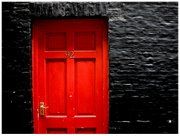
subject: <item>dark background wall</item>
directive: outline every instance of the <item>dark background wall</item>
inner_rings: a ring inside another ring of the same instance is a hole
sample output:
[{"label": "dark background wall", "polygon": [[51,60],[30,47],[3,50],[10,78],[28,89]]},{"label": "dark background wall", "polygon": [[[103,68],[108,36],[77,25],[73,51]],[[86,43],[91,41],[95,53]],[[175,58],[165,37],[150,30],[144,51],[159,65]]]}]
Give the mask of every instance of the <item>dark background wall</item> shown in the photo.
[{"label": "dark background wall", "polygon": [[33,133],[32,104],[32,76],[31,63],[32,59],[31,54],[31,31],[33,20],[45,18],[54,19],[59,19],[67,17],[72,18],[81,18],[107,17],[109,22],[109,73],[110,85],[109,83],[110,93],[109,100],[110,104],[109,115],[109,133],[178,133],[178,2],[171,3],[163,2],[149,2],[145,3],[141,2],[125,3],[66,3],[27,3],[3,2],[2,5],[2,133]]}]

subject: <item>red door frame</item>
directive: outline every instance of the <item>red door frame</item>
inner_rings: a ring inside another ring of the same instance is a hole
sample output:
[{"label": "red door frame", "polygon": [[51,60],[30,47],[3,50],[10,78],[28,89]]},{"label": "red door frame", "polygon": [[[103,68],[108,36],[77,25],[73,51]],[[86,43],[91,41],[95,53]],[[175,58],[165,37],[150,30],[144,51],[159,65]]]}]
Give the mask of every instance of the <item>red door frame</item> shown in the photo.
[{"label": "red door frame", "polygon": [[[103,108],[102,106],[103,114],[103,118],[104,124],[103,131],[104,133],[108,133],[108,129],[109,113],[109,69],[108,71],[109,66],[108,45],[108,25],[107,20],[103,19],[90,19],[89,20],[93,21],[92,20],[96,22],[100,22],[104,25],[102,25],[103,29],[102,36],[103,41],[102,44],[102,52],[103,73],[103,95],[102,93],[103,101]],[[39,131],[39,108],[38,101],[39,97],[38,86],[38,48],[38,25],[39,21],[37,20],[35,21],[33,21],[32,32],[32,91],[33,109],[33,117],[34,129],[34,133],[38,133]],[[83,20],[87,20],[89,19],[83,19]]]}]

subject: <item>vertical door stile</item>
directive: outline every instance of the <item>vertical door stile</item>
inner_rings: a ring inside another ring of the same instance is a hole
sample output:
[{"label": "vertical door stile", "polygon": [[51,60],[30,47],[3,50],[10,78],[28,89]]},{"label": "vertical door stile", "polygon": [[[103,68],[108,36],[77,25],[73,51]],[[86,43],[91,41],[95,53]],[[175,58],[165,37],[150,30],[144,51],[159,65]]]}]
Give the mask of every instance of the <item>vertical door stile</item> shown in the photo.
[{"label": "vertical door stile", "polygon": [[37,98],[38,94],[38,84],[37,80],[38,82],[37,76],[38,78],[38,27],[37,22],[38,21],[34,22],[33,28],[32,41],[32,57],[33,61],[32,62],[32,77],[33,81],[32,84],[33,92],[32,90],[33,98],[32,96],[33,108],[33,114],[34,128],[34,132],[37,133],[39,132],[39,118],[38,109],[39,111],[37,103],[38,97]]},{"label": "vertical door stile", "polygon": [[[97,94],[96,99],[101,107],[103,104],[103,103],[102,99],[98,99],[102,97],[102,92],[103,94],[102,89],[102,53],[101,36],[100,29],[97,29],[96,34],[96,53],[97,51],[96,55],[97,53],[96,60],[96,79],[97,85],[96,83],[97,87],[96,85],[97,92],[96,90]],[[101,116],[103,115],[102,109],[98,107],[97,108],[97,117],[98,119],[97,124],[98,126],[97,133],[102,133],[102,125],[103,121]]]},{"label": "vertical door stile", "polygon": [[[40,46],[39,47],[39,64],[38,62],[39,66],[38,70],[39,75],[38,76],[38,80],[41,80],[41,82],[39,82],[39,86],[38,91],[40,91],[41,95],[39,97],[38,95],[39,99],[39,100],[37,104],[39,108],[39,103],[41,102],[45,102],[45,74],[44,76],[45,70],[45,64],[44,49],[44,43],[45,45],[44,38],[44,33],[43,33],[40,31],[38,31],[39,35],[39,45],[42,45]],[[46,131],[45,127],[43,127],[41,126],[45,126],[46,124],[44,118],[39,116],[40,124],[39,123],[40,127],[41,125],[40,130],[42,133],[46,133]]]},{"label": "vertical door stile", "polygon": [[[68,133],[75,133],[74,131],[73,124],[74,111],[73,113],[74,106],[73,104],[74,98],[74,59],[71,59],[69,56],[67,59],[67,98],[68,96],[67,101],[68,99],[67,108],[68,112],[69,124]],[[67,37],[67,52],[69,52],[71,56],[71,51],[74,51],[73,40],[72,40],[73,38],[72,37],[74,36],[72,31],[69,29],[68,28]]]},{"label": "vertical door stile", "polygon": [[[109,91],[108,84],[109,86],[109,81],[108,76],[109,78],[109,74],[108,67],[109,69],[108,57],[109,59],[108,50],[109,50],[108,47],[107,42],[108,44],[108,26],[107,22],[104,22],[102,26],[101,25],[102,38],[101,43],[102,41],[102,47],[103,55],[102,53],[103,60],[102,58],[103,66],[103,75],[102,73],[103,77],[103,113],[109,113],[109,107],[108,109],[109,101],[109,94],[108,89]],[[103,125],[103,129],[104,133],[108,133],[108,122],[109,114],[103,114],[103,121],[104,119],[103,123],[104,123]]]}]

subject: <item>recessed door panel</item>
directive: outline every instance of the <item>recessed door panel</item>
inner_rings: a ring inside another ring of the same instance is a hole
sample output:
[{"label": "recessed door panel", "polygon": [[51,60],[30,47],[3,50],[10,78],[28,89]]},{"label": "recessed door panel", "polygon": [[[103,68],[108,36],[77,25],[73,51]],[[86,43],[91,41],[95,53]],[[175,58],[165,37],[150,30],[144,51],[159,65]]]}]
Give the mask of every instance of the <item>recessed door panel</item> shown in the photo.
[{"label": "recessed door panel", "polygon": [[47,128],[47,133],[50,134],[67,134],[67,129],[65,128]]},{"label": "recessed door panel", "polygon": [[64,32],[50,32],[46,34],[46,40],[47,38],[46,46],[46,50],[49,51],[64,50],[66,49],[66,33]]},{"label": "recessed door panel", "polygon": [[76,114],[79,115],[93,115],[95,112],[95,96],[96,98],[95,93],[95,59],[79,59],[75,60],[75,87],[76,85],[75,89],[76,93],[75,91],[76,97],[75,95],[76,101]]},{"label": "recessed door panel", "polygon": [[75,50],[95,50],[95,32],[91,31],[93,32],[88,32],[84,31],[86,32],[76,32],[75,35]]},{"label": "recessed door panel", "polygon": [[67,109],[66,102],[67,104],[66,96],[67,92],[66,87],[66,61],[62,59],[48,59],[46,62],[46,90],[46,96],[48,108],[47,109],[47,115],[66,115],[67,113],[66,107]]},{"label": "recessed door panel", "polygon": [[96,133],[96,129],[94,128],[77,128],[76,131],[77,134],[95,134]]}]

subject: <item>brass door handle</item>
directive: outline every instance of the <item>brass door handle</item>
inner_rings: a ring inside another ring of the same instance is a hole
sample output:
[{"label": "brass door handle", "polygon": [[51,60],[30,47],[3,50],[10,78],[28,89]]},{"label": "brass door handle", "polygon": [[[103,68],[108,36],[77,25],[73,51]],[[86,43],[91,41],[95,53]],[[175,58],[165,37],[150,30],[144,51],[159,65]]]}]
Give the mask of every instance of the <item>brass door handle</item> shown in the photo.
[{"label": "brass door handle", "polygon": [[45,110],[43,109],[49,108],[44,106],[44,102],[40,102],[40,107],[39,105],[40,111],[40,113],[39,111],[40,116],[44,116],[45,114]]}]

